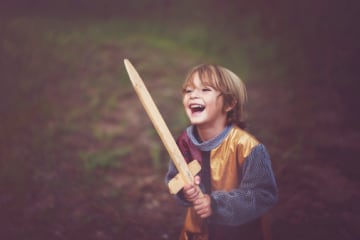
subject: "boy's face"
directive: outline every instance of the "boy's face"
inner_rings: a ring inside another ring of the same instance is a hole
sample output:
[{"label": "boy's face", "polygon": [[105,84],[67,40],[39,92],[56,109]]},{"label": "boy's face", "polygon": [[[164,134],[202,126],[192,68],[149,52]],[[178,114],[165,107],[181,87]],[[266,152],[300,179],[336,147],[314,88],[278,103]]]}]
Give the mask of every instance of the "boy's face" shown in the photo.
[{"label": "boy's face", "polygon": [[195,73],[192,80],[192,84],[187,86],[184,91],[183,100],[184,107],[191,124],[196,125],[199,127],[210,127],[223,128],[226,124],[226,113],[223,109],[224,101],[223,97],[220,92],[209,86],[203,85],[202,81],[200,80],[199,75]]}]

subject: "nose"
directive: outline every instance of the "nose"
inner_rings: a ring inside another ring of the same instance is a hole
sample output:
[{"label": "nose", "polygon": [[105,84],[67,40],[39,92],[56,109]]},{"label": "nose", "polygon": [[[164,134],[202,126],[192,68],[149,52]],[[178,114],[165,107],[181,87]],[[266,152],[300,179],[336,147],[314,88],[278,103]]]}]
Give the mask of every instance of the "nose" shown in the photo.
[{"label": "nose", "polygon": [[193,99],[198,98],[199,95],[197,89],[193,89],[195,90],[191,91],[190,95],[190,99]]}]

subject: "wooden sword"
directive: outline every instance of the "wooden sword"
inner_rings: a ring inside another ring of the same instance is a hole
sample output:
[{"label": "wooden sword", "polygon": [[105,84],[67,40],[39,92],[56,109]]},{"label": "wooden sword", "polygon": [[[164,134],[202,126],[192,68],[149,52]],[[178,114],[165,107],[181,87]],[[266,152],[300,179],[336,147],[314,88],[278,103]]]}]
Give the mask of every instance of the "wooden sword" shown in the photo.
[{"label": "wooden sword", "polygon": [[[152,98],[143,81],[138,73],[135,68],[128,59],[124,59],[124,64],[135,91],[152,123],[161,139],[170,157],[173,162],[179,173],[171,180],[169,181],[168,186],[171,194],[175,194],[183,188],[185,184],[194,184],[194,176],[201,170],[201,166],[197,160],[194,160],[188,164],[186,162],[173,137],[169,129],[159,111]],[[203,194],[200,190],[201,196]]]}]

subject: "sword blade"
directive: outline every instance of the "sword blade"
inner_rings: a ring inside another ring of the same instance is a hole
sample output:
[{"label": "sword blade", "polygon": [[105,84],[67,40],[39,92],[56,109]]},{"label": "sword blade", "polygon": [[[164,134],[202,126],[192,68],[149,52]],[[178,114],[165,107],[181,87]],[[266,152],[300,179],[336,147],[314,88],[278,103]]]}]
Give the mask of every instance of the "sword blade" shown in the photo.
[{"label": "sword blade", "polygon": [[124,59],[124,64],[135,91],[149,117],[168,153],[179,173],[184,183],[189,184],[193,183],[194,178],[185,160],[174,139],[168,127],[160,113],[157,107],[145,85],[143,81],[135,68],[128,59]]}]

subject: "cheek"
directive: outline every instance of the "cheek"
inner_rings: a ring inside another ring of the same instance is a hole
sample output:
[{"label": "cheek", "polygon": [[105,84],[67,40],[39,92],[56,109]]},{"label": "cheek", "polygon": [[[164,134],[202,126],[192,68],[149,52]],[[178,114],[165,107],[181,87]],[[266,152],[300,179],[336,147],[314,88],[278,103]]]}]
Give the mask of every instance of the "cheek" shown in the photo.
[{"label": "cheek", "polygon": [[187,99],[188,100],[186,96],[185,95],[182,99],[183,106],[186,107],[187,103]]},{"label": "cheek", "polygon": [[216,104],[217,108],[222,110],[222,112],[225,108],[224,101],[222,97],[220,97],[216,99]]}]

